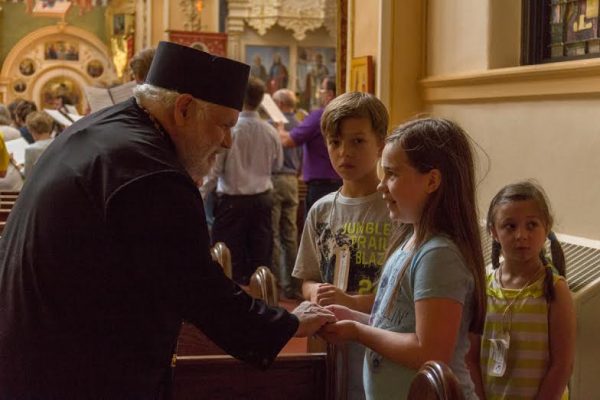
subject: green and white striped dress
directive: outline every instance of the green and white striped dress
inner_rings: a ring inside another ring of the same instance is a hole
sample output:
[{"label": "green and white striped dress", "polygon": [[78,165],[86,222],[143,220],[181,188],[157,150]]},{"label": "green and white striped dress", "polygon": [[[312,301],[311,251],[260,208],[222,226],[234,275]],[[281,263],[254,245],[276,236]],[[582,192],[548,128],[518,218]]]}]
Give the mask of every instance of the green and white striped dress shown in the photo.
[{"label": "green and white striped dress", "polygon": [[[481,368],[485,392],[487,400],[519,400],[534,399],[549,366],[548,304],[543,292],[544,275],[523,289],[503,289],[499,282],[496,271],[487,275],[487,315],[482,338],[481,357]],[[488,373],[488,364],[493,362],[490,359],[490,339],[498,338],[504,326],[504,330],[509,329],[510,335],[510,345],[508,351],[506,370],[502,377],[493,376]],[[568,392],[565,388],[562,400],[568,400]],[[563,278],[559,275],[554,274],[554,283]]]}]

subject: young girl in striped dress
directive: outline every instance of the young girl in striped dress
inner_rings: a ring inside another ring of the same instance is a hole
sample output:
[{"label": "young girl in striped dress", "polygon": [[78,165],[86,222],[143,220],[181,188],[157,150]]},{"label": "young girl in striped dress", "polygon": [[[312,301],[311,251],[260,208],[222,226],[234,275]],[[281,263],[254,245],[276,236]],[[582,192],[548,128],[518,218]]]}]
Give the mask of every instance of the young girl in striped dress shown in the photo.
[{"label": "young girl in striped dress", "polygon": [[[567,385],[572,369],[574,359],[575,321],[572,299],[565,277],[565,264],[562,249],[552,229],[553,221],[545,195],[541,188],[530,182],[522,182],[506,186],[493,198],[488,213],[487,226],[493,238],[492,259],[493,271],[487,277],[488,308],[481,344],[481,367],[486,400],[507,399],[568,399]],[[546,258],[544,246],[547,237],[550,241],[552,263]],[[500,254],[504,260],[500,262]]]}]

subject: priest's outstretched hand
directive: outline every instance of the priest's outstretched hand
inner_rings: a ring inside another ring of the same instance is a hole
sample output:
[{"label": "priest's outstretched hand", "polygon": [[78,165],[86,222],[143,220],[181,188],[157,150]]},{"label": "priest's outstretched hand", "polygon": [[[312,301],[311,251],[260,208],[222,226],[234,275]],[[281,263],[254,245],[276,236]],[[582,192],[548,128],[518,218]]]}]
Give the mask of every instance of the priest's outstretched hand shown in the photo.
[{"label": "priest's outstretched hand", "polygon": [[295,334],[296,337],[301,337],[310,336],[316,333],[324,325],[328,323],[333,323],[337,321],[335,315],[330,311],[316,304],[306,301],[304,301],[291,312],[298,318],[300,323]]}]

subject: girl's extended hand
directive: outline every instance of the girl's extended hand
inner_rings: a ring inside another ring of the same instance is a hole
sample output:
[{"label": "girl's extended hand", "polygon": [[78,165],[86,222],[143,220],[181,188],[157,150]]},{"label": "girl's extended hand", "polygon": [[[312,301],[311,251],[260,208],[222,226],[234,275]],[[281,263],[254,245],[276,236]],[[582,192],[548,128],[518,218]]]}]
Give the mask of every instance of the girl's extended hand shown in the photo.
[{"label": "girl's extended hand", "polygon": [[334,304],[335,305],[330,305],[325,307],[325,308],[333,313],[336,317],[338,321],[346,320],[350,320],[354,321],[356,320],[354,311],[349,308],[345,306]]},{"label": "girl's extended hand", "polygon": [[328,343],[337,344],[343,343],[349,341],[357,341],[358,337],[358,323],[353,321],[345,320],[343,321],[339,321],[335,323],[327,324],[325,325],[319,330],[318,335],[325,339]]},{"label": "girl's extended hand", "polygon": [[334,304],[347,304],[351,301],[351,297],[345,293],[340,289],[331,284],[325,283],[321,283],[318,287],[314,295],[314,299],[310,299],[317,304],[322,306],[326,306]]}]

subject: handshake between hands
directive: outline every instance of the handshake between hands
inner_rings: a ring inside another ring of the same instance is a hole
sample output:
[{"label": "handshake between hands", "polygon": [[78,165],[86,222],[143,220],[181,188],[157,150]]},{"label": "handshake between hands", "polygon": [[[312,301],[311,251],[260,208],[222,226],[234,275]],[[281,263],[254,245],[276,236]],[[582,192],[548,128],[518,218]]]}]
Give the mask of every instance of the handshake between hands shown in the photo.
[{"label": "handshake between hands", "polygon": [[317,334],[329,342],[335,344],[348,341],[353,341],[357,339],[358,333],[357,324],[354,320],[353,311],[345,306],[335,305],[329,305],[324,307],[308,301],[304,301],[295,309],[291,312],[299,319],[300,323],[295,335],[297,337],[302,337],[311,336]]}]

